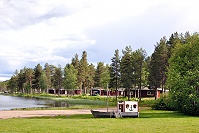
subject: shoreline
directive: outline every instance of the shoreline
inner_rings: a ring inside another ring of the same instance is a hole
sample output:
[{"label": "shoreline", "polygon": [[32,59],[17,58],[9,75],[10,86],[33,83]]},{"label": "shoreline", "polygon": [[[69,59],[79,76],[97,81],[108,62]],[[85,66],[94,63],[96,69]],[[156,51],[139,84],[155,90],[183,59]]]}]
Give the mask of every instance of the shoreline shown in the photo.
[{"label": "shoreline", "polygon": [[0,111],[0,119],[18,118],[22,118],[35,117],[50,116],[65,115],[84,114],[91,114],[90,110],[88,109],[78,109],[76,110],[10,110]]},{"label": "shoreline", "polygon": [[[68,116],[78,114],[91,114],[91,113],[90,109],[74,109],[70,110],[8,110],[0,111],[0,119],[18,118],[23,118],[34,117],[51,116],[65,115]],[[108,109],[104,108],[97,108],[99,109],[95,109],[93,110],[98,110],[105,111]],[[111,110],[116,110],[116,108],[109,108],[109,112]]]}]

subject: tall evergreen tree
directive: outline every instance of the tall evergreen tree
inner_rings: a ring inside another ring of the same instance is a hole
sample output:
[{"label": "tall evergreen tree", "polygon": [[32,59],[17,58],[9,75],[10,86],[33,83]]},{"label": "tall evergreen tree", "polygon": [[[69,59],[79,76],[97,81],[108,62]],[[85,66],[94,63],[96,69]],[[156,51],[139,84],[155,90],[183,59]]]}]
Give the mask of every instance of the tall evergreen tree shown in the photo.
[{"label": "tall evergreen tree", "polygon": [[47,89],[46,89],[48,93],[48,90],[51,86],[51,77],[52,73],[50,67],[48,63],[46,63],[44,67],[44,69],[46,76],[46,83]]},{"label": "tall evergreen tree", "polygon": [[33,86],[32,87],[38,91],[40,94],[40,88],[41,90],[40,82],[41,76],[43,69],[42,71],[42,67],[39,63],[35,68],[34,71],[34,75]]},{"label": "tall evergreen tree", "polygon": [[118,49],[116,50],[115,51],[114,57],[111,59],[112,62],[110,66],[110,87],[115,88],[116,92],[116,101],[117,103],[118,90],[120,86],[121,82],[121,78],[120,65],[120,60],[119,51]]},{"label": "tall evergreen tree", "polygon": [[60,65],[58,68],[55,68],[55,72],[53,76],[54,78],[54,85],[55,89],[59,90],[58,91],[58,96],[60,96],[60,90],[62,86],[63,76],[62,78],[63,75],[62,70]]},{"label": "tall evergreen tree", "polygon": [[78,70],[79,64],[78,54],[76,53],[74,58],[72,58],[72,63],[71,63],[74,67],[74,68]]},{"label": "tall evergreen tree", "polygon": [[11,93],[15,93],[14,92],[16,93],[19,89],[18,88],[18,74],[19,74],[18,70],[16,70],[11,78],[8,82],[8,89],[10,89]]},{"label": "tall evergreen tree", "polygon": [[41,72],[40,83],[39,81],[41,91],[44,93],[45,92],[47,92],[47,77],[45,72],[43,71]]},{"label": "tall evergreen tree", "polygon": [[63,80],[64,84],[64,87],[67,91],[67,95],[69,90],[70,92],[71,90],[74,96],[74,90],[77,89],[77,76],[78,72],[73,65],[69,64],[64,68],[64,82]]},{"label": "tall evergreen tree", "polygon": [[133,70],[132,75],[132,85],[135,89],[135,98],[139,97],[139,93],[138,96],[136,92],[139,90],[136,90],[140,88],[136,88],[139,86],[140,80],[140,67],[139,63],[138,58],[139,57],[137,52],[135,51],[133,51],[131,55],[132,59],[131,57],[132,63],[132,72]]},{"label": "tall evergreen tree", "polygon": [[25,73],[24,69],[21,69],[18,75],[18,76],[17,80],[18,78],[17,84],[18,82],[18,88],[19,90],[18,91],[22,93],[24,93],[24,89],[26,80],[25,77]]},{"label": "tall evergreen tree", "polygon": [[94,87],[94,83],[95,83],[94,79],[95,75],[95,66],[91,63],[88,67],[88,74],[89,74],[87,79],[88,85],[88,86],[90,89]]},{"label": "tall evergreen tree", "polygon": [[25,80],[26,80],[25,84],[26,92],[32,94],[32,81],[34,77],[34,70],[32,68],[28,68],[26,69],[25,70]]},{"label": "tall evergreen tree", "polygon": [[182,34],[179,34],[176,32],[172,34],[171,35],[168,41],[166,42],[168,46],[168,58],[170,58],[173,52],[173,49],[179,44],[183,44],[181,43],[185,41],[184,40],[182,36]]},{"label": "tall evergreen tree", "polygon": [[53,65],[49,65],[49,66],[51,73],[50,77],[51,79],[51,86],[49,87],[53,87],[54,85],[54,81],[55,79],[54,78],[55,70],[57,67]]},{"label": "tall evergreen tree", "polygon": [[146,51],[141,48],[137,50],[132,53],[132,64],[133,74],[132,72],[133,76],[133,83],[135,86],[135,88],[137,84],[138,85],[139,91],[139,101],[141,101],[141,89],[143,85],[143,79],[144,75],[143,71],[144,67],[144,61],[146,57]]},{"label": "tall evergreen tree", "polygon": [[108,64],[105,64],[107,65],[103,67],[103,71],[101,75],[101,82],[103,83],[101,83],[103,88],[105,88],[103,89],[107,88],[110,82],[110,68]]},{"label": "tall evergreen tree", "polygon": [[9,89],[11,93],[13,93],[17,91],[17,86],[18,88],[17,83],[18,78],[17,80],[18,77],[14,75],[13,75],[9,81],[8,82],[7,88]]},{"label": "tall evergreen tree", "polygon": [[95,79],[94,77],[95,82],[95,86],[98,87],[103,87],[102,79],[102,75],[104,68],[104,63],[102,62],[98,62],[97,67],[95,74]]},{"label": "tall evergreen tree", "polygon": [[130,100],[130,89],[132,86],[132,76],[133,70],[132,65],[131,54],[132,50],[130,46],[128,46],[125,48],[126,49],[122,51],[123,55],[121,59],[121,79],[123,87],[126,89],[128,97],[128,100]]},{"label": "tall evergreen tree", "polygon": [[88,74],[88,69],[87,54],[85,50],[82,55],[82,57],[79,63],[78,76],[78,84],[81,90],[81,93],[83,89],[83,93],[85,94],[87,93],[86,89],[87,91],[87,87],[88,83],[86,82],[87,80],[85,79],[87,79],[89,75]]},{"label": "tall evergreen tree", "polygon": [[167,47],[168,49],[166,42],[166,38],[164,38],[166,37],[162,38],[155,48],[155,50],[153,54],[152,54],[149,70],[150,71],[149,78],[149,85],[154,89],[155,93],[155,99],[157,98],[157,94],[156,94],[158,86],[159,87],[160,87],[164,88],[166,80],[166,75],[168,63],[168,52]]},{"label": "tall evergreen tree", "polygon": [[143,79],[142,77],[144,86],[149,86],[149,80],[148,82],[149,77],[148,79],[150,73],[149,72],[149,68],[151,60],[151,56],[147,56],[144,61],[143,64],[143,71],[142,69],[143,73]]},{"label": "tall evergreen tree", "polygon": [[166,73],[167,73],[168,61],[169,60],[168,53],[169,53],[168,49],[168,45],[166,43],[167,41],[165,37],[161,39],[159,45],[159,46],[161,50],[160,54],[159,52],[160,56],[160,60],[161,59],[159,63],[161,64],[159,64],[160,66],[161,82],[161,86],[163,93],[165,90],[165,86],[167,78]]}]

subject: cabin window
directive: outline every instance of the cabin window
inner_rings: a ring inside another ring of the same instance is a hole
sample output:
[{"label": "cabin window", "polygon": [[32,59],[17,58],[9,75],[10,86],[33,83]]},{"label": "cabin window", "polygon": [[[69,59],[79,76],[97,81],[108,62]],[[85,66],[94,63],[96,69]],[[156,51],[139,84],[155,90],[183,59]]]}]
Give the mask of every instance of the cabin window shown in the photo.
[{"label": "cabin window", "polygon": [[154,95],[154,92],[152,91],[147,91],[147,95]]}]

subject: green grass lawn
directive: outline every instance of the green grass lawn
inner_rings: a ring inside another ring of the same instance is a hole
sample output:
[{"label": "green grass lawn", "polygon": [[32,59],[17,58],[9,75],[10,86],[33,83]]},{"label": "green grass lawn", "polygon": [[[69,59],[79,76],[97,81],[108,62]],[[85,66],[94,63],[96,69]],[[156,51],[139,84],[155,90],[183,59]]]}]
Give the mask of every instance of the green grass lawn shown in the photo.
[{"label": "green grass lawn", "polygon": [[23,118],[1,119],[0,122],[0,133],[4,132],[7,133],[30,133],[34,132],[41,133],[80,133],[158,133],[156,132],[163,133],[192,133],[199,132],[199,117],[186,116],[177,112],[169,111],[145,110],[140,112],[140,118],[95,118],[91,115],[81,115],[65,116],[47,117]]}]

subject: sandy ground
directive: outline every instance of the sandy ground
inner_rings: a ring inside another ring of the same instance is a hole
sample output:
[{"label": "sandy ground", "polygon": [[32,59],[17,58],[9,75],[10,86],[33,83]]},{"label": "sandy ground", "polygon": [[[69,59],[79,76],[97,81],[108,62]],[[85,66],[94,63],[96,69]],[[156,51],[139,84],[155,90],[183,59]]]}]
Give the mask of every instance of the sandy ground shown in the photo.
[{"label": "sandy ground", "polygon": [[[90,109],[78,109],[74,110],[27,110],[23,111],[25,110],[20,111],[18,110],[14,111],[16,110],[10,111],[0,111],[0,119],[17,118],[35,117],[49,116],[66,115],[83,114],[91,114]],[[105,107],[104,109],[93,109],[96,110],[106,111]],[[109,111],[113,110],[117,110],[115,108],[111,108],[110,110],[109,108]]]}]

